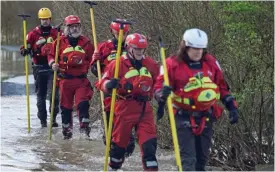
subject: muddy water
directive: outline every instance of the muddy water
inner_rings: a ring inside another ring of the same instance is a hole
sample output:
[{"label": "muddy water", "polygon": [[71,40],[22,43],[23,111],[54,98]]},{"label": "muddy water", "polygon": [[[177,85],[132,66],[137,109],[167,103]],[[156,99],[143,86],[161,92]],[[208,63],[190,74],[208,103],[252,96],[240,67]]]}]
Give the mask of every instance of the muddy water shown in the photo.
[{"label": "muddy water", "polygon": [[[36,96],[34,95],[33,76],[29,75],[30,89],[30,105],[31,132],[27,133],[27,121],[26,104],[25,87],[24,64],[24,58],[19,57],[18,47],[6,46],[5,50],[1,49],[1,77],[15,77],[1,82],[1,112],[0,116],[1,122],[1,171],[90,171],[98,171],[103,170],[104,156],[105,147],[101,139],[103,130],[100,125],[100,121],[95,122],[93,125],[90,139],[88,141],[85,136],[81,135],[78,130],[79,125],[76,117],[74,117],[74,133],[72,140],[63,140],[61,131],[61,127],[53,128],[52,141],[48,141],[48,128],[40,128],[40,121],[37,119]],[[176,170],[173,151],[168,152],[164,150],[158,149],[157,156],[159,163],[159,169],[162,171],[171,171]],[[126,159],[122,169],[125,171],[142,170],[141,158],[139,152],[139,148],[136,144],[136,149],[131,157]],[[262,171],[274,171],[274,165],[264,165],[258,166],[257,170]],[[57,118],[57,123],[61,123],[60,113]],[[32,73],[30,60],[29,62],[29,73]],[[49,105],[47,101],[47,110]],[[210,170],[215,168],[211,166]],[[221,170],[219,167],[215,170]]]},{"label": "muddy water", "polygon": [[[102,130],[100,126],[100,121],[94,123],[89,141],[84,135],[79,134],[78,127],[78,122],[76,116],[74,119],[74,134],[72,140],[63,140],[61,131],[61,127],[53,128],[53,136],[52,141],[48,141],[48,130],[40,127],[40,123],[36,116],[36,107],[34,106],[36,102],[35,95],[30,95],[31,113],[31,133],[27,134],[27,121],[25,100],[27,96],[6,96],[1,98],[1,152],[1,168],[7,169],[14,168],[28,170],[52,170],[57,171],[64,170],[68,171],[83,170],[103,170],[104,154],[104,146],[101,140]],[[166,171],[175,169],[172,153],[159,150],[158,157],[161,169]],[[141,165],[141,160],[137,149],[133,155],[125,161],[123,168],[125,170],[142,170]],[[60,123],[61,119],[59,114],[57,121]]]},{"label": "muddy water", "polygon": [[[24,57],[21,56],[19,52],[19,46],[3,46],[2,44],[1,49],[1,77],[11,77],[19,75],[24,75],[25,73],[25,61]],[[28,64],[29,69],[29,73],[32,73],[31,66],[31,59],[29,59]]]}]

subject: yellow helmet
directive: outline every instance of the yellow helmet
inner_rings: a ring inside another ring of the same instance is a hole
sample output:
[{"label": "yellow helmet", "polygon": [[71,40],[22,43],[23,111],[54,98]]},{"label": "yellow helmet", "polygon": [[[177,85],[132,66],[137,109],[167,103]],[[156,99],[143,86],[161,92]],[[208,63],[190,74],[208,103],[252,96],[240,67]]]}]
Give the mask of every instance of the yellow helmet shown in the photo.
[{"label": "yellow helmet", "polygon": [[41,8],[38,13],[38,18],[41,19],[45,19],[53,17],[52,16],[52,14],[49,8]]}]

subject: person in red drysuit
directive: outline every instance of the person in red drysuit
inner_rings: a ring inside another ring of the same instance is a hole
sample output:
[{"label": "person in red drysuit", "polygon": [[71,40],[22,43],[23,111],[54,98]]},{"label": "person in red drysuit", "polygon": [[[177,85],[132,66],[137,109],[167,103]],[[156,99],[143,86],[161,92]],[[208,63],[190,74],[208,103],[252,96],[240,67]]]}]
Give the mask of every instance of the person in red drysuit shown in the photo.
[{"label": "person in red drysuit", "polygon": [[[93,59],[91,63],[91,71],[96,77],[98,76],[97,69],[97,65],[96,63],[98,59],[100,61],[101,71],[104,71],[106,65],[107,66],[112,61],[116,58],[116,54],[118,41],[118,37],[120,25],[120,23],[112,22],[111,22],[110,26],[109,26],[111,34],[112,34],[113,38],[109,40],[99,43],[98,48],[98,52],[94,52]],[[111,97],[109,93],[108,93],[104,95],[104,109],[106,114],[107,120],[107,124],[109,124],[110,107],[111,101]],[[135,148],[135,139],[133,134],[131,134],[131,138],[126,150],[125,155],[127,157],[129,157],[133,152]],[[129,32],[130,26],[126,24],[124,25],[123,34],[122,51],[122,54],[126,54],[125,47],[125,42],[124,44],[125,39]],[[104,144],[106,144],[105,131],[103,134],[103,140]],[[120,20],[122,19],[118,19],[116,20]]]},{"label": "person in red drysuit", "polygon": [[135,128],[137,135],[139,144],[141,148],[142,161],[144,170],[158,170],[158,164],[155,156],[157,147],[156,130],[154,119],[153,109],[150,103],[152,96],[152,90],[157,76],[159,72],[159,68],[156,62],[151,58],[144,55],[145,50],[147,47],[147,40],[145,36],[137,33],[128,35],[125,41],[127,54],[120,57],[119,75],[119,79],[114,79],[115,61],[112,61],[107,67],[102,78],[97,86],[106,93],[111,93],[112,89],[117,88],[117,100],[115,104],[114,120],[113,122],[114,126],[112,134],[112,140],[110,154],[110,161],[109,166],[113,169],[120,169],[124,160],[125,151],[130,139],[132,129]]},{"label": "person in red drysuit", "polygon": [[[231,124],[237,123],[238,119],[238,110],[236,102],[234,98],[231,94],[223,76],[220,66],[216,59],[210,54],[205,51],[207,47],[208,41],[207,34],[202,30],[194,28],[185,31],[179,50],[176,55],[169,56],[166,61],[170,87],[163,85],[164,79],[162,73],[158,78],[154,88],[155,92],[155,98],[159,101],[159,105],[163,106],[168,96],[173,92],[172,97],[176,124],[181,156],[183,171],[205,171],[205,167],[209,154],[209,149],[211,145],[211,140],[213,132],[212,125],[220,116],[223,110],[216,104],[220,97],[223,103],[229,111],[229,116]],[[158,119],[161,119],[163,115],[162,107],[158,109]]]},{"label": "person in red drysuit", "polygon": [[70,139],[72,136],[72,115],[74,100],[75,98],[75,104],[77,108],[79,118],[80,126],[80,131],[84,131],[88,137],[90,132],[89,107],[89,100],[92,98],[93,92],[90,81],[87,79],[87,75],[94,50],[93,46],[88,38],[81,35],[81,22],[78,16],[74,15],[70,15],[65,18],[64,24],[65,26],[64,31],[64,35],[60,38],[58,54],[59,58],[58,63],[54,63],[57,42],[55,41],[52,46],[51,50],[48,56],[49,66],[51,66],[54,71],[60,71],[58,75],[60,79],[60,92],[61,98],[60,103],[62,119],[62,124],[64,139]]}]

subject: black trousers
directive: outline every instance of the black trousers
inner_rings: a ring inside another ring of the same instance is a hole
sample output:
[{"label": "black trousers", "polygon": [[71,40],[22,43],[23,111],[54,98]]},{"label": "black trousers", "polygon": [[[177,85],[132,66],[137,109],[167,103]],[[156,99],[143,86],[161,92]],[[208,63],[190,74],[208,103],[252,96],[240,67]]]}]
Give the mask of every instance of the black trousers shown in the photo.
[{"label": "black trousers", "polygon": [[[181,114],[177,113],[175,117],[178,139],[179,142],[181,159],[183,171],[205,171],[205,167],[208,160],[209,154],[210,152],[211,140],[213,133],[213,120],[210,119],[210,120],[206,122],[205,126],[206,126],[203,131],[199,136],[197,136],[192,133],[192,129],[190,124],[189,115],[185,114]],[[201,117],[196,117],[196,122],[199,126],[199,124]]]},{"label": "black trousers", "polygon": [[[35,83],[35,90],[37,97],[37,103],[38,113],[37,115],[41,122],[46,122],[47,118],[46,101],[47,95],[48,93],[48,99],[50,100],[50,104],[49,113],[51,110],[51,102],[53,82],[53,73],[50,69],[49,67],[41,67],[33,66],[33,72]],[[56,89],[55,97],[54,112],[54,119],[53,117],[54,121],[59,111],[59,91],[57,87]]]}]

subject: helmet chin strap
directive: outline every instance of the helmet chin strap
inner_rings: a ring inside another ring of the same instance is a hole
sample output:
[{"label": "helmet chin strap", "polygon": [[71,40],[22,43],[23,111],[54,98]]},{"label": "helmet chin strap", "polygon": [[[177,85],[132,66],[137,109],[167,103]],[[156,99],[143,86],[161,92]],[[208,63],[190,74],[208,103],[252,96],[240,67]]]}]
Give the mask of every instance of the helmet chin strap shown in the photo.
[{"label": "helmet chin strap", "polygon": [[137,68],[135,69],[140,70],[142,67],[142,58],[141,60],[137,60],[133,52],[133,50],[129,52],[129,56],[131,56],[130,59],[129,59],[134,68]]},{"label": "helmet chin strap", "polygon": [[[133,59],[133,60],[137,61],[141,61],[143,59],[138,60],[138,58],[137,60],[133,52],[133,51],[132,47],[130,52],[128,52],[129,54]],[[144,51],[145,53],[145,50]]]},{"label": "helmet chin strap", "polygon": [[137,58],[136,60],[135,56],[133,52],[133,49],[131,47],[131,51],[129,53],[133,60],[137,61]]}]

